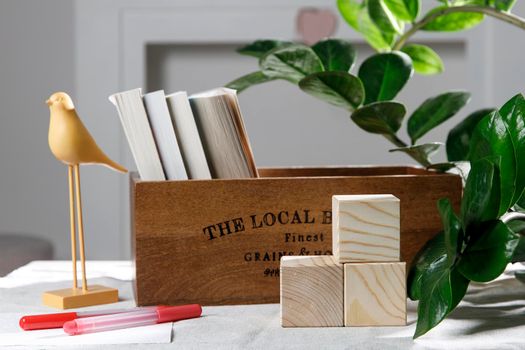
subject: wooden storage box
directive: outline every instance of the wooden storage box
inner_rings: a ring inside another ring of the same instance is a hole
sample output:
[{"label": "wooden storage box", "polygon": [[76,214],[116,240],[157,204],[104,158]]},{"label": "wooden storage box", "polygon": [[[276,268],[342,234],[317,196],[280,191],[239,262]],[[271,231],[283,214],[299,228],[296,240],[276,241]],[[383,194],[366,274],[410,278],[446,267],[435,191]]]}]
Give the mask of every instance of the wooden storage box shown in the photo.
[{"label": "wooden storage box", "polygon": [[251,179],[144,182],[132,175],[131,182],[131,211],[136,273],[136,298],[138,305],[198,303],[205,305],[279,303],[279,262],[282,255],[308,255],[331,254],[331,197],[335,194],[392,194],[401,199],[401,258],[409,264],[421,246],[441,229],[436,201],[447,196],[458,209],[462,190],[461,177],[454,175],[436,173],[413,167],[359,167],[355,168],[277,168],[260,169],[261,178]]}]

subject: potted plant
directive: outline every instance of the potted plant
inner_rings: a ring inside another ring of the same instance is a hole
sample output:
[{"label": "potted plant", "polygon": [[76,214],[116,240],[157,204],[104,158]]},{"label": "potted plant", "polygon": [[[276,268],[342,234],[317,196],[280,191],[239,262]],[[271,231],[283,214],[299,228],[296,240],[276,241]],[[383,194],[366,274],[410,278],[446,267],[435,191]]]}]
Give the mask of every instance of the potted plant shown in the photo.
[{"label": "potted plant", "polygon": [[466,182],[459,212],[455,211],[449,200],[443,199],[437,203],[444,230],[425,245],[412,267],[408,279],[409,298],[419,300],[417,329],[414,337],[421,336],[440,322],[456,307],[463,297],[470,282],[487,282],[499,276],[509,262],[521,259],[525,242],[518,233],[523,227],[520,221],[510,221],[525,204],[525,98],[519,93],[499,109],[489,108],[474,112],[450,131],[446,141],[447,163],[433,164],[430,157],[444,144],[438,142],[419,144],[418,139],[453,116],[470,100],[470,94],[465,91],[449,91],[427,99],[407,118],[406,126],[410,141],[404,141],[397,135],[407,111],[403,103],[393,100],[415,73],[429,75],[440,73],[443,69],[443,62],[437,53],[428,46],[410,43],[409,39],[419,30],[448,32],[469,29],[481,23],[486,15],[525,29],[525,21],[510,12],[516,0],[454,0],[438,1],[438,6],[421,15],[421,0],[337,0],[339,11],[348,24],[362,35],[373,48],[379,52],[365,60],[355,74],[352,73],[356,55],[352,43],[342,39],[325,39],[311,46],[279,40],[259,40],[238,50],[242,54],[258,58],[259,70],[232,81],[227,85],[241,91],[251,86],[279,79],[295,84],[306,93],[345,110],[356,125],[365,131],[383,136],[395,146],[390,152],[403,152],[425,167],[445,172],[460,162],[470,162],[471,169]]}]

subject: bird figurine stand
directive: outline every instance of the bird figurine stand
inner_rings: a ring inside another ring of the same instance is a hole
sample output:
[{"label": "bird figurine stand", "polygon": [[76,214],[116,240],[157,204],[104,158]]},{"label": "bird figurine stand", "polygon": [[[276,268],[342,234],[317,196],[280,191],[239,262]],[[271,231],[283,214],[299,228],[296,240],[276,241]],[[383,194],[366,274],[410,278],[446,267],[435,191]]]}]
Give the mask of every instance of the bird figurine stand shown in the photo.
[{"label": "bird figurine stand", "polygon": [[[78,116],[71,98],[66,93],[56,92],[46,102],[50,109],[50,123],[48,139],[50,148],[54,156],[68,167],[69,196],[70,206],[70,224],[73,283],[72,288],[44,292],[42,299],[45,305],[62,309],[68,309],[117,302],[119,290],[99,285],[88,286],[86,277],[85,250],[80,179],[80,164],[97,164],[104,165],[114,170],[125,173],[126,169],[113,161],[100,149]],[[77,275],[77,232],[78,238],[82,276],[82,287],[78,288]]]}]

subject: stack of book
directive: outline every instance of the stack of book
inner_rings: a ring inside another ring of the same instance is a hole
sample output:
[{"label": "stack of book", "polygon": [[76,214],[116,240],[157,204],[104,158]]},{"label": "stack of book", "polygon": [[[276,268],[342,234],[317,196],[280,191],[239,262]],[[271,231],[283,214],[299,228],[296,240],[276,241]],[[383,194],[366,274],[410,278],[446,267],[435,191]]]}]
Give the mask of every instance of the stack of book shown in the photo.
[{"label": "stack of book", "polygon": [[141,179],[147,181],[200,179],[218,179],[258,177],[258,175],[249,141],[247,136],[235,90],[219,88],[189,96],[184,92],[177,92],[166,96],[163,90],[156,91],[142,95],[141,88],[113,94],[109,99],[116,107]]}]

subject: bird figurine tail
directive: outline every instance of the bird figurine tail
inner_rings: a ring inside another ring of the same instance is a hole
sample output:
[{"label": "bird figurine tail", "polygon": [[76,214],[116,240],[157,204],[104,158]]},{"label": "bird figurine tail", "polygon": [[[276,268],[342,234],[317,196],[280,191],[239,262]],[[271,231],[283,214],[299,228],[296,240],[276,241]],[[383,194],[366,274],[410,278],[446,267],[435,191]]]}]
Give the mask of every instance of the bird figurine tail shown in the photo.
[{"label": "bird figurine tail", "polygon": [[119,164],[113,161],[108,157],[106,157],[107,159],[100,161],[99,165],[100,164],[103,165],[109,168],[122,173],[127,173],[128,171],[126,168]]}]

